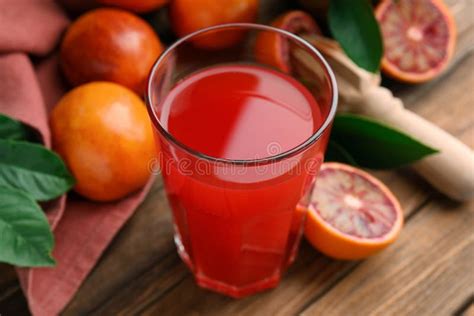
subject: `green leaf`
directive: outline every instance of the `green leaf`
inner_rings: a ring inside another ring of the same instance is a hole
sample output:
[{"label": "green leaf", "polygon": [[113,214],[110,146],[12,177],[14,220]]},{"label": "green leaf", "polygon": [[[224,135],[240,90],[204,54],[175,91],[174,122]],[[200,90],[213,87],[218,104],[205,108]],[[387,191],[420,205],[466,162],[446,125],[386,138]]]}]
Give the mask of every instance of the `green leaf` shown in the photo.
[{"label": "green leaf", "polygon": [[18,190],[4,187],[0,187],[0,261],[19,266],[25,267],[48,266],[55,266],[55,261],[51,254],[54,244],[54,238],[45,215],[37,203],[27,194]]},{"label": "green leaf", "polygon": [[330,30],[335,39],[338,41],[345,52],[357,65],[371,72],[378,72],[381,60],[383,53],[383,44],[381,34],[378,23],[374,15],[373,10],[368,0],[331,0],[330,3],[328,17]]},{"label": "green leaf", "polygon": [[33,133],[32,129],[22,123],[7,116],[0,114],[0,139],[21,140],[29,140],[33,138]]},{"label": "green leaf", "polygon": [[330,138],[326,152],[325,157],[325,161],[334,161],[346,163],[356,166],[358,165],[357,163],[347,150],[339,144],[334,140]]},{"label": "green leaf", "polygon": [[0,140],[0,186],[20,189],[28,193],[37,200],[42,201],[53,199],[61,195],[70,189],[74,185],[74,180],[61,159],[57,154],[40,145],[20,141]]},{"label": "green leaf", "polygon": [[407,135],[402,132],[366,117],[349,114],[339,114],[335,118],[331,136],[331,141],[340,145],[359,166],[376,169],[386,169],[400,167],[411,163],[438,151],[430,147]]}]

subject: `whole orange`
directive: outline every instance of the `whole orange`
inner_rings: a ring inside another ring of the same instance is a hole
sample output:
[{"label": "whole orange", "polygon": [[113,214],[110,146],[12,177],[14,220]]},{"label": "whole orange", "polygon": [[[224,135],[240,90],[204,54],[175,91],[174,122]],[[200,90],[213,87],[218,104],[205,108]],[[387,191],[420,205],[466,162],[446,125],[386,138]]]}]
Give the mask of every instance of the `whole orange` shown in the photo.
[{"label": "whole orange", "polygon": [[133,14],[123,10],[110,8],[104,8],[91,11],[79,17],[68,29],[63,39],[60,51],[61,66],[65,75],[70,82],[74,86],[93,81],[110,81],[119,83],[133,90],[141,95],[144,91],[148,74],[153,64],[163,50],[161,42],[151,27],[144,20]]},{"label": "whole orange", "polygon": [[151,125],[144,103],[137,95],[130,90],[117,84],[108,82],[92,82],[78,87],[66,94],[58,103],[51,113],[50,122],[54,148],[64,160],[76,179],[75,191],[90,199],[98,201],[108,201],[121,198],[145,185],[150,175],[148,166],[154,155],[155,148]]},{"label": "whole orange", "polygon": [[[170,16],[173,30],[177,35],[181,37],[200,29],[220,24],[228,23],[247,22],[253,22],[256,20],[259,2],[258,0],[227,0],[223,1],[209,0],[173,0],[170,4]],[[215,36],[206,36],[206,38],[202,38],[197,42],[199,46],[207,48],[221,48],[231,46],[240,40],[242,33],[234,31],[226,34],[215,34]]]},{"label": "whole orange", "polygon": [[170,0],[98,0],[99,4],[111,5],[123,8],[124,9],[129,10],[140,13],[148,12],[159,8],[167,4]]}]

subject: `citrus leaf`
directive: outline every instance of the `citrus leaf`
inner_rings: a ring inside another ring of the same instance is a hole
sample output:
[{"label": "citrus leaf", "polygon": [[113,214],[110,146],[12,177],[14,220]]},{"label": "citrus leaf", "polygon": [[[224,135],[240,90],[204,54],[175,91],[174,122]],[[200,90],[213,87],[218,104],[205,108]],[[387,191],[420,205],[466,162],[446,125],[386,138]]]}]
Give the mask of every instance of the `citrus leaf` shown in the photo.
[{"label": "citrus leaf", "polygon": [[33,135],[32,129],[28,127],[20,122],[9,117],[4,115],[0,114],[0,139],[21,140],[28,140],[32,139]]},{"label": "citrus leaf", "polygon": [[57,154],[40,145],[20,141],[0,140],[0,186],[20,189],[28,193],[37,200],[43,201],[52,199],[61,195],[70,189],[74,183],[74,180],[61,159]]},{"label": "citrus leaf", "polygon": [[350,164],[354,166],[358,166],[357,162],[354,159],[344,148],[335,141],[332,139],[330,139],[326,152],[325,157],[325,161],[334,161],[346,163]]},{"label": "citrus leaf", "polygon": [[403,166],[411,163],[438,151],[403,133],[393,128],[363,116],[348,114],[339,114],[335,118],[331,136],[331,141],[340,145],[359,166],[376,169],[388,169]]},{"label": "citrus leaf", "polygon": [[334,38],[338,41],[345,52],[357,65],[371,72],[378,72],[383,52],[383,44],[380,29],[370,4],[368,0],[330,0],[328,19],[330,30]]},{"label": "citrus leaf", "polygon": [[23,267],[44,266],[55,266],[55,261],[51,254],[54,244],[54,239],[47,220],[42,210],[32,197],[21,191],[14,189],[4,187],[0,187],[0,261]]}]

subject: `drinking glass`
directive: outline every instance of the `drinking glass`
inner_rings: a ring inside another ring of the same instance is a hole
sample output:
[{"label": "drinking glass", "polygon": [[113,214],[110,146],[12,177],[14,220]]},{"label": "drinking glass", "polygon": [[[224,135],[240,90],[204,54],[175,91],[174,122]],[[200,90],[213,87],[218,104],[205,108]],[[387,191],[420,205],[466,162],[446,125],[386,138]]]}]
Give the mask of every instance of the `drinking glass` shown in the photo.
[{"label": "drinking glass", "polygon": [[[181,39],[167,49],[157,60],[150,73],[147,89],[147,105],[154,129],[158,150],[157,156],[168,200],[172,210],[175,234],[174,238],[179,255],[192,272],[198,285],[236,298],[245,296],[277,285],[285,269],[294,261],[303,232],[307,206],[316,176],[323,159],[337,105],[337,88],[333,73],[325,60],[315,48],[299,37],[283,30],[256,24],[238,23],[221,25],[200,30]],[[165,98],[179,82],[197,71],[211,67],[226,64],[251,64],[288,72],[309,90],[319,106],[323,118],[322,125],[307,139],[299,145],[284,152],[278,149],[278,140],[268,145],[268,156],[246,160],[234,160],[223,157],[213,157],[197,151],[174,137],[160,119]],[[263,33],[273,36],[281,45],[289,69],[283,70],[264,56],[270,56],[275,47],[260,47],[255,45],[256,36]],[[216,37],[230,39],[227,46],[219,48],[206,45]]]}]

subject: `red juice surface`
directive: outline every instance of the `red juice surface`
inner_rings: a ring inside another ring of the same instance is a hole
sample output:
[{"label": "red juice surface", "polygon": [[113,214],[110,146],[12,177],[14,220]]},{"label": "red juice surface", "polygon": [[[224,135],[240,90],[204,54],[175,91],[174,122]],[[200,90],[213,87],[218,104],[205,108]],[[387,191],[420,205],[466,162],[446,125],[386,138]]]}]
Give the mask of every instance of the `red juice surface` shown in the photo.
[{"label": "red juice surface", "polygon": [[[225,165],[219,169],[206,170],[215,181],[207,181],[205,176],[197,176],[192,173],[182,171],[177,164],[170,163],[176,161],[176,150],[167,150],[171,143],[161,141],[163,175],[177,230],[176,238],[180,254],[193,271],[199,284],[238,297],[246,295],[276,285],[282,271],[294,255],[301,235],[304,212],[296,210],[298,203],[315,177],[302,167],[296,173],[294,167],[309,157],[323,152],[320,148],[293,158],[291,167],[282,165],[285,161],[264,166],[260,168],[243,166],[233,169]],[[282,73],[258,66],[234,64],[211,67],[195,73],[179,82],[169,93],[162,104],[159,116],[162,126],[179,142],[200,153],[217,158],[245,160],[264,158],[287,151],[303,143],[322,125],[321,110],[310,92],[298,81]]]}]

